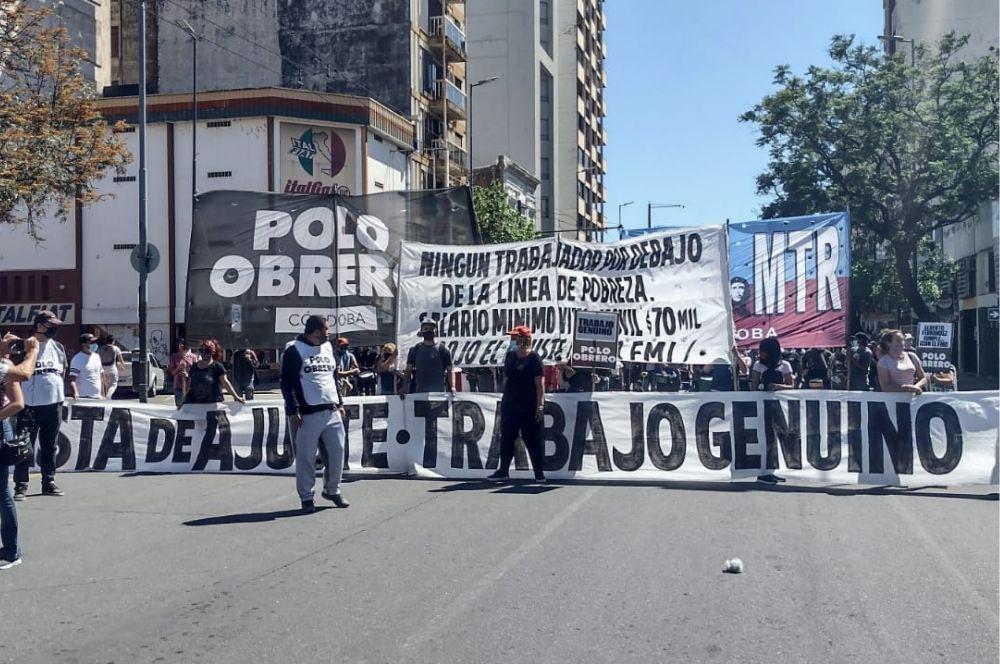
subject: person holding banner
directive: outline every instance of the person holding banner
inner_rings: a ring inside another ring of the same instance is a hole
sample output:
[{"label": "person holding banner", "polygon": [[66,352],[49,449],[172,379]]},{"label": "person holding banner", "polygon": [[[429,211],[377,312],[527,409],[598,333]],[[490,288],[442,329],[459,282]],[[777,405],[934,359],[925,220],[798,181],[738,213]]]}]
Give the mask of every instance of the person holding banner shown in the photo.
[{"label": "person holding banner", "polygon": [[488,477],[489,481],[502,482],[509,479],[509,468],[514,455],[516,437],[520,435],[528,452],[536,481],[545,482],[543,470],[544,451],[542,439],[542,425],[544,413],[544,400],[543,367],[540,357],[532,349],[532,332],[527,326],[519,325],[511,331],[511,348],[505,356],[503,370],[505,379],[500,413],[501,427],[500,461],[497,471]]},{"label": "person holding banner", "polygon": [[321,440],[326,452],[325,486],[321,496],[343,509],[350,505],[341,495],[340,489],[343,467],[345,434],[343,400],[338,384],[337,376],[338,366],[332,346],[328,340],[329,324],[324,316],[312,315],[307,318],[303,334],[285,349],[281,364],[281,388],[284,399],[286,414],[294,427],[296,485],[303,513],[309,514],[316,511],[313,497],[316,471],[315,464],[317,450]]},{"label": "person holding banner", "polygon": [[916,354],[905,350],[906,341],[901,331],[897,330],[886,330],[880,338],[880,346],[881,356],[877,365],[880,388],[884,392],[905,392],[917,395],[922,394],[928,379]]},{"label": "person holding banner", "polygon": [[758,359],[751,370],[751,391],[761,390],[770,391],[794,389],[794,372],[790,363],[783,359],[782,351],[780,343],[776,337],[769,337],[762,340],[759,346]]},{"label": "person holding banner", "polygon": [[438,392],[454,393],[453,361],[450,351],[442,344],[436,343],[437,322],[431,320],[423,320],[420,326],[420,331],[423,341],[409,349],[403,384],[398,394],[403,399],[411,388],[411,381],[415,382],[415,393]]},{"label": "person holding banner", "polygon": [[205,340],[199,348],[199,360],[190,366],[185,365],[181,368],[186,377],[186,382],[188,389],[182,404],[203,404],[220,403],[224,402],[223,389],[231,395],[235,401],[241,404],[245,403],[244,397],[238,394],[228,377],[226,370],[220,361],[223,355],[221,346],[215,340]]}]

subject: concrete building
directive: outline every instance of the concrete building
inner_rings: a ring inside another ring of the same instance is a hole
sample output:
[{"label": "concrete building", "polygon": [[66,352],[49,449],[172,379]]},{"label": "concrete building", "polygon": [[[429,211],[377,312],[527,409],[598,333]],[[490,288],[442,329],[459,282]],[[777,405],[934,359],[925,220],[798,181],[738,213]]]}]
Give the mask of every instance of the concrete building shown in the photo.
[{"label": "concrete building", "polygon": [[[411,183],[415,189],[457,185],[468,180],[464,3],[456,0],[325,0],[210,2],[195,0],[166,0],[150,4],[148,31],[148,77],[151,88],[165,94],[190,92],[192,84],[192,41],[183,26],[190,25],[199,36],[197,88],[203,91],[273,86],[371,97],[410,120],[416,127]],[[111,25],[117,40],[116,83],[123,87],[109,92],[133,94],[137,75],[134,0],[111,0],[119,7]]]},{"label": "concrete building", "polygon": [[[947,256],[958,262],[959,271],[954,288],[954,298],[949,297],[943,302],[953,311],[956,322],[957,366],[963,372],[995,377],[1000,373],[998,321],[1000,314],[996,277],[1000,263],[1000,206],[996,200],[983,203],[975,217],[939,230],[935,236]],[[976,59],[991,52],[995,54],[1000,44],[1000,7],[996,0],[963,0],[960,4],[943,0],[883,0],[884,14],[884,35],[897,37],[933,48],[941,37],[952,31],[959,35],[969,34],[969,41],[958,55],[964,59]],[[911,44],[898,40],[886,40],[886,49],[890,52],[902,51],[905,55]]]},{"label": "concrete building", "polygon": [[606,137],[604,126],[605,48],[603,38],[605,22],[602,0],[468,0],[469,81],[498,76],[499,80],[478,90],[472,108],[472,126],[475,133],[473,162],[476,167],[490,165],[498,154],[506,154],[540,180],[538,227],[544,232],[574,232],[580,237],[594,237],[605,225],[604,148]]},{"label": "concrete building", "polygon": [[539,179],[504,155],[499,155],[495,165],[476,168],[473,172],[473,183],[478,186],[485,187],[491,186],[495,182],[500,182],[507,194],[509,204],[521,215],[533,221],[537,220],[537,190],[540,183]]},{"label": "concrete building", "polygon": [[[199,192],[224,189],[352,194],[407,189],[413,129],[409,120],[369,98],[274,88],[205,93],[199,96],[197,187]],[[79,206],[65,223],[50,218],[40,223],[44,244],[35,244],[20,227],[0,227],[0,329],[21,332],[39,308],[53,309],[70,325],[63,338],[71,343],[82,327],[115,334],[127,346],[137,347],[137,277],[128,259],[137,241],[137,161],[121,173],[109,172],[97,187],[107,198],[86,207]],[[147,165],[149,241],[160,250],[161,264],[149,277],[149,349],[164,362],[173,339],[183,332],[187,262],[191,229],[192,187],[190,96],[166,94],[148,97]],[[137,154],[137,100],[134,96],[102,99],[102,111],[110,121],[124,120],[129,124],[121,135],[132,154]],[[313,147],[303,157],[303,142]]]}]

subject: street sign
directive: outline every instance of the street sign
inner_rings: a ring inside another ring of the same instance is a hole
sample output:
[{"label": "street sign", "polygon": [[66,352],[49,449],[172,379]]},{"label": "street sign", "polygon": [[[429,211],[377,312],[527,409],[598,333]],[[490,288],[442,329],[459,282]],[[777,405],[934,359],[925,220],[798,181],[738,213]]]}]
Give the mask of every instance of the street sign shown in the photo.
[{"label": "street sign", "polygon": [[996,307],[992,307],[988,309],[988,322],[996,322],[1000,321],[1000,308]]},{"label": "street sign", "polygon": [[[160,260],[160,254],[156,246],[151,243],[147,243],[146,270],[147,274],[153,272],[159,264]],[[140,246],[137,245],[132,251],[130,255],[130,262],[134,270],[141,273],[143,270],[143,262],[140,250]]]}]

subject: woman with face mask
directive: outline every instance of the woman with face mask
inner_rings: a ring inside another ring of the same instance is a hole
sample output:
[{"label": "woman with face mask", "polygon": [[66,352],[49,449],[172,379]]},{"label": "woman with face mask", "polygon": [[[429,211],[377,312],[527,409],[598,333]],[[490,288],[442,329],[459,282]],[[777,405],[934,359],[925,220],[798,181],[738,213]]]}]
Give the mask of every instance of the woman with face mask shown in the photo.
[{"label": "woman with face mask", "polygon": [[880,338],[880,357],[877,364],[879,383],[883,392],[905,392],[915,395],[921,395],[928,381],[920,361],[914,353],[905,350],[905,337],[899,330],[886,330]]},{"label": "woman with face mask", "polygon": [[198,349],[198,361],[186,368],[188,391],[182,404],[201,404],[220,403],[224,401],[223,388],[233,397],[234,401],[243,404],[246,400],[238,394],[228,378],[226,371],[220,361],[222,354],[222,349],[215,340],[205,340]]},{"label": "woman with face mask", "polygon": [[492,481],[502,482],[509,479],[509,468],[514,455],[516,437],[520,435],[528,452],[536,481],[545,482],[543,470],[544,452],[542,437],[544,402],[543,366],[538,354],[532,350],[532,334],[529,327],[521,325],[511,331],[511,346],[504,359],[503,373],[505,378],[500,410],[501,428],[500,462],[497,471],[487,478]]}]

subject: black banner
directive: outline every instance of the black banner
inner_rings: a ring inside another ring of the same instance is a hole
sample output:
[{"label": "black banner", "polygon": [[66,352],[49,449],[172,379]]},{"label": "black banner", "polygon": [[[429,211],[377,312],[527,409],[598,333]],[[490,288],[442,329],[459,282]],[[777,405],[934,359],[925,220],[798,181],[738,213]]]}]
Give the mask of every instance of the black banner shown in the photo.
[{"label": "black banner", "polygon": [[334,334],[350,337],[352,345],[374,345],[395,339],[396,275],[401,240],[451,244],[479,244],[468,187],[438,190],[388,192],[354,197],[280,194],[236,191],[214,191],[199,196],[195,206],[189,258],[185,315],[187,334],[193,338],[216,338],[226,347],[278,347],[302,331],[305,318],[314,313],[328,316]]}]

